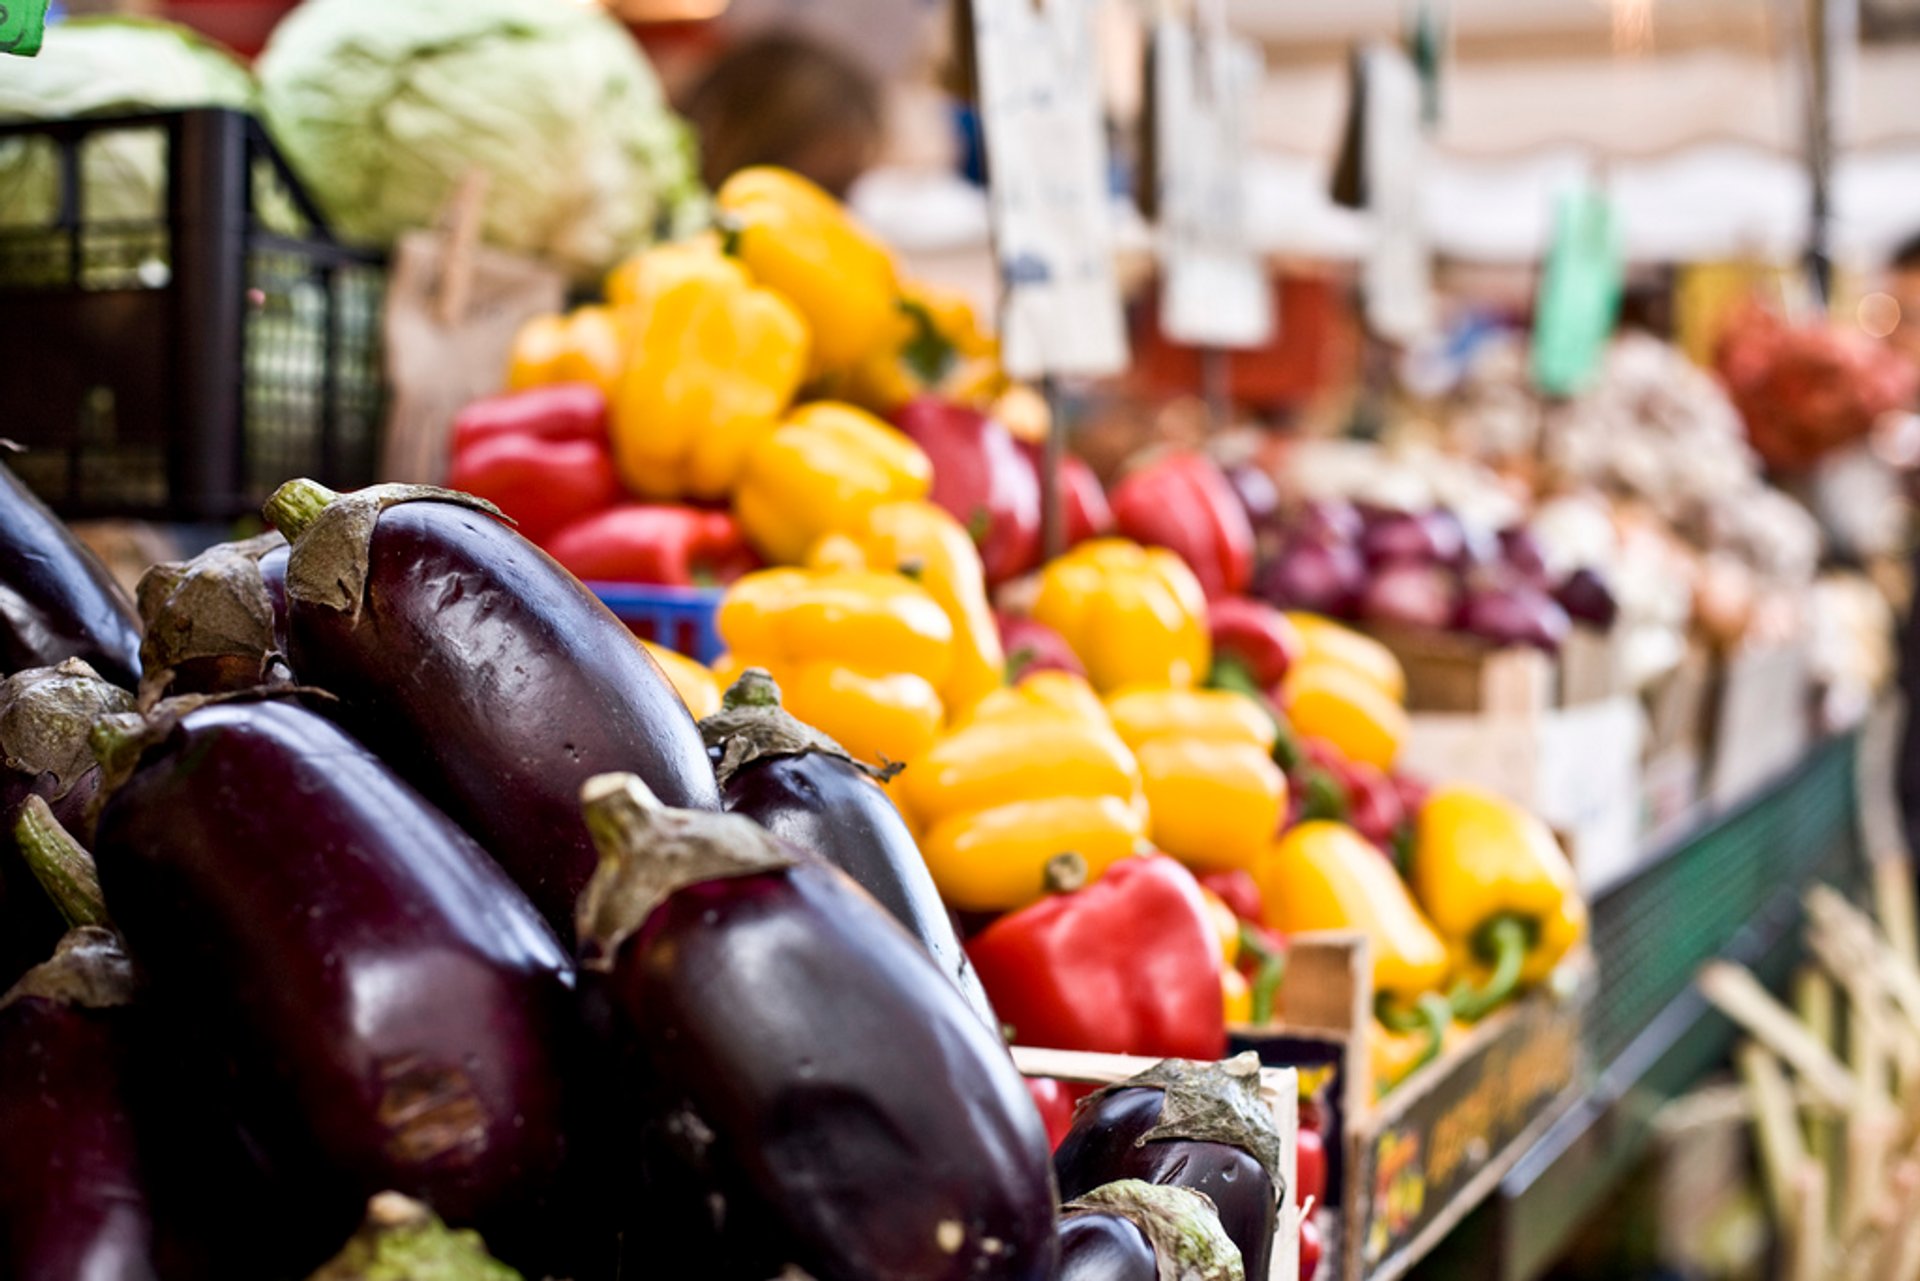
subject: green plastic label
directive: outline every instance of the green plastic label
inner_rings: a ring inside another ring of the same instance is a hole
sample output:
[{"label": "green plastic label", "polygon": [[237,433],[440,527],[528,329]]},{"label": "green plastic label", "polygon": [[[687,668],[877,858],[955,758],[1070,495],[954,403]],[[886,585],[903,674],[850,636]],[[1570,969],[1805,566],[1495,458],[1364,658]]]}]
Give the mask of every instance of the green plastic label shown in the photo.
[{"label": "green plastic label", "polygon": [[1611,337],[1619,311],[1623,281],[1623,257],[1619,231],[1612,207],[1603,194],[1589,190],[1570,195],[1562,201],[1535,309],[1531,362],[1535,385],[1546,395],[1565,396],[1579,391],[1593,375]]},{"label": "green plastic label", "polygon": [[0,51],[18,56],[34,56],[40,51],[43,41],[49,0],[0,0]]}]

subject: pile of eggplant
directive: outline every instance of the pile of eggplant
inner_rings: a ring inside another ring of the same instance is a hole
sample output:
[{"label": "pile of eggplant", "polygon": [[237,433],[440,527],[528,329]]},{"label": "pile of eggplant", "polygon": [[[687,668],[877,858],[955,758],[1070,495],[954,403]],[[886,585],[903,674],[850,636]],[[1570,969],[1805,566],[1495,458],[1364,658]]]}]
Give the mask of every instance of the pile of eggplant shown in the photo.
[{"label": "pile of eggplant", "polygon": [[513,1278],[1109,1281],[1264,1277],[1281,1186],[1268,1114],[1245,1103],[1245,1077],[1179,1069],[1087,1104],[1059,1164],[908,831],[861,765],[780,710],[772,681],[752,673],[705,725],[696,725],[653,662],[592,594],[479,501],[447,491],[390,485],[345,495],[294,480],[267,503],[272,534],[149,571],[136,610],[66,529],[0,471],[0,1278],[25,1280]]}]

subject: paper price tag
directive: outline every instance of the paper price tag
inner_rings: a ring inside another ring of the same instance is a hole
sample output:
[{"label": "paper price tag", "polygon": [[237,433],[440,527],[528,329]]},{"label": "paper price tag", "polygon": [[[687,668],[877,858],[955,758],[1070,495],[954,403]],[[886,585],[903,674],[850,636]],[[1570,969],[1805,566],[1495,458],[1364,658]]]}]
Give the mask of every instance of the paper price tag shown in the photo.
[{"label": "paper price tag", "polygon": [[1216,348],[1257,347],[1271,339],[1274,323],[1272,293],[1247,220],[1245,122],[1263,64],[1255,45],[1229,35],[1216,6],[1208,6],[1198,25],[1169,17],[1158,22],[1154,32],[1152,129],[1163,285],[1160,317],[1162,330],[1176,342]]},{"label": "paper price tag", "polygon": [[42,46],[49,0],[0,0],[0,52],[29,57],[37,55]]},{"label": "paper price tag", "polygon": [[1428,333],[1438,320],[1432,281],[1432,257],[1419,202],[1425,147],[1422,125],[1422,85],[1417,71],[1402,49],[1378,44],[1363,51],[1357,63],[1363,117],[1358,123],[1360,140],[1359,175],[1373,226],[1372,243],[1362,269],[1367,321],[1376,334],[1391,341],[1410,342]]},{"label": "paper price tag", "polygon": [[1002,287],[1001,350],[1006,372],[1019,379],[1055,374],[1102,375],[1121,371],[1128,356],[1113,257],[1107,157],[1100,112],[1091,0],[972,0],[973,31],[995,250]]}]

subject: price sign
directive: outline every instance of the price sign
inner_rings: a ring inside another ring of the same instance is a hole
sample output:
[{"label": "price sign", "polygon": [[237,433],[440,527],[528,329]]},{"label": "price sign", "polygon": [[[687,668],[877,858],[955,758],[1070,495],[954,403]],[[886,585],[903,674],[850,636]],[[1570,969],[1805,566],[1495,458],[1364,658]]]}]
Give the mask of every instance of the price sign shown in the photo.
[{"label": "price sign", "polygon": [[1114,374],[1125,366],[1127,354],[1113,255],[1107,153],[1101,121],[1091,0],[970,0],[996,259],[1002,286],[1001,345],[1003,365],[1013,377]]},{"label": "price sign", "polygon": [[1161,328],[1176,342],[1215,348],[1257,347],[1271,339],[1274,323],[1272,296],[1260,256],[1253,247],[1246,190],[1247,154],[1244,126],[1263,65],[1255,45],[1229,35],[1218,3],[1205,6],[1197,23],[1168,17],[1156,24],[1153,49],[1151,122],[1162,269]]},{"label": "price sign", "polygon": [[1545,395],[1568,396],[1582,389],[1597,370],[1617,320],[1623,286],[1623,249],[1612,207],[1601,193],[1589,190],[1567,196],[1559,208],[1554,234],[1535,307],[1531,362],[1534,383]]},{"label": "price sign", "polygon": [[37,55],[43,42],[49,0],[0,0],[0,52],[29,57]]},{"label": "price sign", "polygon": [[1423,93],[1420,76],[1404,51],[1389,45],[1376,45],[1363,50],[1356,63],[1356,96],[1360,102],[1358,176],[1372,224],[1372,241],[1361,271],[1368,324],[1376,334],[1391,341],[1410,342],[1432,330],[1438,314],[1432,284],[1432,257],[1419,202],[1425,147],[1422,125]]}]

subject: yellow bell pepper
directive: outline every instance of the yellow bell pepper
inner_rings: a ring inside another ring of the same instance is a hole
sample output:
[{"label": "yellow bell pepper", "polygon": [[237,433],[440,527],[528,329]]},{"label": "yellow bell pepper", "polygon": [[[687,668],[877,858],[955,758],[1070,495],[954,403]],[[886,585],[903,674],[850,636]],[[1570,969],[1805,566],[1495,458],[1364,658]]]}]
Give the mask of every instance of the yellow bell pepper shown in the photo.
[{"label": "yellow bell pepper", "polygon": [[620,378],[627,338],[621,316],[606,306],[584,306],[564,315],[538,316],[524,323],[513,340],[506,377],[507,389],[515,391],[562,382],[584,382],[597,386],[611,397]]},{"label": "yellow bell pepper", "polygon": [[1224,1020],[1229,1027],[1243,1026],[1253,1022],[1253,989],[1248,979],[1234,966],[1228,965],[1221,971]]},{"label": "yellow bell pepper", "polygon": [[1348,668],[1377,687],[1393,702],[1403,704],[1406,697],[1406,681],[1404,669],[1392,651],[1378,641],[1330,619],[1315,614],[1293,611],[1286,615],[1300,636],[1304,648],[1295,664],[1301,666],[1329,664]]},{"label": "yellow bell pepper", "polygon": [[937,886],[948,904],[966,911],[1011,911],[1040,898],[1049,888],[1049,867],[1063,854],[1077,855],[1089,879],[1144,846],[1147,810],[1138,766],[1101,711],[1090,715],[1087,702],[1064,692],[1063,683],[1078,678],[1059,676],[1033,692],[1022,687],[993,694],[921,756],[911,760],[894,785],[922,831],[921,848]]},{"label": "yellow bell pepper", "polygon": [[1377,1016],[1399,1031],[1420,1025],[1437,1042],[1452,1014],[1438,990],[1448,978],[1448,949],[1385,857],[1346,824],[1315,820],[1293,828],[1276,842],[1255,869],[1267,925],[1283,933],[1316,930],[1355,931],[1366,937],[1371,954]]},{"label": "yellow bell pepper", "polygon": [[1438,1041],[1423,1029],[1401,1033],[1375,1020],[1368,1024],[1369,1057],[1373,1097],[1377,1099],[1387,1094],[1420,1067],[1433,1060],[1444,1047],[1444,1034]]},{"label": "yellow bell pepper", "polygon": [[932,485],[932,466],[925,453],[910,439],[858,408],[838,402],[816,402],[800,407],[775,431],[758,441],[749,452],[734,498],[734,511],[748,539],[770,563],[799,564],[823,535],[860,531],[873,508],[888,502],[925,499]]},{"label": "yellow bell pepper", "polygon": [[1032,673],[1022,678],[1017,685],[994,690],[969,713],[954,725],[956,729],[968,719],[999,717],[1024,710],[1047,710],[1059,712],[1104,730],[1113,729],[1110,716],[1100,698],[1083,679],[1071,673],[1051,669]]},{"label": "yellow bell pepper", "polygon": [[1517,987],[1541,981],[1585,935],[1588,917],[1572,869],[1550,830],[1538,819],[1507,800],[1475,788],[1451,784],[1431,792],[1417,816],[1409,877],[1414,892],[1444,939],[1471,958],[1475,981],[1454,992],[1455,1011],[1468,1020],[1481,1018]]},{"label": "yellow bell pepper", "polygon": [[816,567],[866,568],[901,573],[923,586],[946,611],[953,626],[956,641],[953,667],[941,693],[950,717],[964,711],[1004,683],[1005,657],[985,585],[983,565],[973,540],[957,520],[944,509],[924,500],[884,503],[868,512],[862,526],[845,534],[830,534],[815,545],[808,562]]},{"label": "yellow bell pepper", "polygon": [[697,241],[647,250],[619,270],[623,296],[630,295],[633,335],[611,407],[611,444],[624,482],[635,492],[654,499],[719,499],[732,492],[752,446],[773,432],[803,377],[809,335],[804,320],[781,295],[754,284],[745,269],[710,242]]},{"label": "yellow bell pepper", "polygon": [[1031,616],[1058,632],[1085,666],[1095,688],[1107,693],[1130,685],[1192,687],[1207,675],[1210,657],[1204,593],[1190,569],[1173,552],[1117,539],[1085,541],[1044,568]]},{"label": "yellow bell pepper", "polygon": [[766,667],[780,686],[787,710],[840,743],[854,758],[874,764],[903,760],[926,752],[944,719],[938,690],[947,680],[953,660],[954,632],[945,612],[922,587],[897,574],[862,571],[777,569],[750,574],[732,584],[721,603],[716,624],[729,652],[716,667],[723,685],[749,666]]},{"label": "yellow bell pepper", "polygon": [[1327,661],[1295,665],[1282,682],[1281,700],[1289,724],[1298,735],[1326,740],[1348,759],[1390,770],[1408,731],[1407,711],[1374,683],[1349,667]]},{"label": "yellow bell pepper", "polygon": [[896,341],[872,352],[836,383],[836,394],[880,413],[889,413],[915,396],[934,392],[948,399],[984,405],[1005,386],[1005,378],[999,364],[997,341],[980,323],[970,302],[962,294],[911,280],[902,287],[900,304],[909,324]]},{"label": "yellow bell pepper", "polygon": [[851,368],[877,350],[896,344],[908,323],[899,306],[899,291],[894,263],[884,246],[856,223],[832,196],[799,175],[776,167],[760,166],[737,171],[722,184],[714,199],[718,215],[735,239],[734,250],[757,280],[785,295],[807,320],[814,334],[810,368],[813,376]]},{"label": "yellow bell pepper", "polygon": [[712,671],[694,660],[656,643],[642,640],[641,645],[660,666],[667,679],[695,719],[700,720],[718,711],[721,705],[721,688]]},{"label": "yellow bell pepper", "polygon": [[1107,708],[1121,737],[1134,752],[1142,771],[1154,845],[1199,872],[1252,868],[1270,846],[1286,810],[1288,783],[1271,756],[1276,732],[1272,719],[1247,697],[1230,692],[1135,687],[1110,697]]}]

